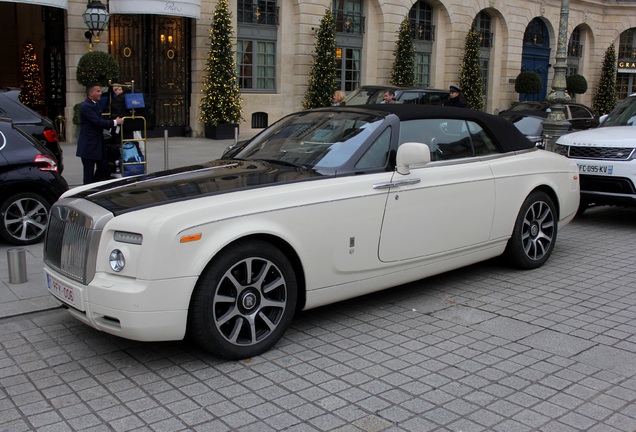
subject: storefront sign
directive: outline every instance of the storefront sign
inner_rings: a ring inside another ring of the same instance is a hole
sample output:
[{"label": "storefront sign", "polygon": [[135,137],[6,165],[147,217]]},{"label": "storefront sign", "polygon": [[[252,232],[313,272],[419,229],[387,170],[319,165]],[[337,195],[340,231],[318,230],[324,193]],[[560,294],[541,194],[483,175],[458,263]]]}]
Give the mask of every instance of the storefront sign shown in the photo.
[{"label": "storefront sign", "polygon": [[636,73],[636,60],[630,59],[627,59],[623,60],[619,60],[617,64],[617,72],[622,73]]}]

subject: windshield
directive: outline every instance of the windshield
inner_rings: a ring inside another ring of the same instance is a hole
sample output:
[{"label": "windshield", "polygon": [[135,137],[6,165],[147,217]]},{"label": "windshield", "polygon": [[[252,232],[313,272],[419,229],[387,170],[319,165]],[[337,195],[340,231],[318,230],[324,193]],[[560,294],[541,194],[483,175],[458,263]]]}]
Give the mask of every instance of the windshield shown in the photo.
[{"label": "windshield", "polygon": [[359,87],[348,95],[346,98],[346,105],[355,105],[374,104],[378,104],[383,101],[384,93],[385,89],[377,88]]},{"label": "windshield", "polygon": [[602,124],[602,126],[632,126],[636,125],[636,96],[630,96],[621,103],[610,113]]},{"label": "windshield", "polygon": [[367,141],[372,132],[381,124],[383,118],[375,115],[352,112],[314,111],[299,113],[288,117],[277,123],[256,138],[244,149],[237,154],[236,158],[243,159],[272,161],[305,168],[317,170],[324,168],[334,169],[346,164]]}]

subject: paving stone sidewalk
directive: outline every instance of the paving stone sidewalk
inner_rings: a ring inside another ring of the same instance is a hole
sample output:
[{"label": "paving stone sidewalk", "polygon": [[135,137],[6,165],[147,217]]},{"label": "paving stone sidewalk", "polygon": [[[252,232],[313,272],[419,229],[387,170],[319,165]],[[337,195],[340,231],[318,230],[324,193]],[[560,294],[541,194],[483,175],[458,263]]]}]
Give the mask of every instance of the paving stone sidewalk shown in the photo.
[{"label": "paving stone sidewalk", "polygon": [[554,253],[545,267],[532,271],[514,271],[492,261],[298,315],[283,340],[267,354],[239,362],[223,361],[185,342],[137,343],[98,333],[57,309],[0,319],[0,431],[311,431],[372,432],[385,431],[636,432],[636,210],[598,208],[561,230]]}]

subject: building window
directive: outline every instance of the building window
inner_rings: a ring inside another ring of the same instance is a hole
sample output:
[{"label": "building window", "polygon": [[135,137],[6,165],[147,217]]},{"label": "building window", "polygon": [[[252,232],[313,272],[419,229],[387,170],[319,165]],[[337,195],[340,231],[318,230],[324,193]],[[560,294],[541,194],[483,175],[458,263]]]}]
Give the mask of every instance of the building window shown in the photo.
[{"label": "building window", "polygon": [[534,18],[528,25],[524,34],[524,45],[538,46],[543,47],[549,48],[549,35],[545,23],[539,18]]},{"label": "building window", "polygon": [[583,51],[583,47],[580,42],[581,38],[581,31],[579,27],[576,27],[572,32],[568,46],[567,52],[567,56],[570,57],[578,58],[582,57]]},{"label": "building window", "polygon": [[276,66],[276,43],[271,41],[247,40],[241,39],[237,41],[237,61],[239,81],[239,88],[246,90],[262,90],[271,91],[275,90]]},{"label": "building window", "polygon": [[336,30],[339,33],[344,33],[363,34],[365,30],[365,18],[362,14],[362,0],[333,0],[333,12]]},{"label": "building window", "polygon": [[483,11],[478,14],[473,23],[477,32],[479,33],[480,39],[480,46],[483,48],[493,48],[494,36],[491,30],[491,18],[487,12],[483,12]]},{"label": "building window", "polygon": [[360,86],[360,60],[361,50],[354,48],[338,47],[336,51],[337,71],[337,83],[339,84],[339,88],[344,90],[347,92],[354,90]]},{"label": "building window", "polygon": [[423,0],[418,0],[409,11],[409,20],[414,33],[414,37],[416,40],[431,41],[435,41],[435,27],[433,24],[433,10],[431,6]]},{"label": "building window", "polygon": [[417,52],[415,54],[414,71],[415,69],[415,86],[421,86],[426,87],[430,86],[430,54]]},{"label": "building window", "polygon": [[276,5],[276,0],[237,0],[237,22],[240,23],[258,24],[269,25],[278,25],[278,8]]}]

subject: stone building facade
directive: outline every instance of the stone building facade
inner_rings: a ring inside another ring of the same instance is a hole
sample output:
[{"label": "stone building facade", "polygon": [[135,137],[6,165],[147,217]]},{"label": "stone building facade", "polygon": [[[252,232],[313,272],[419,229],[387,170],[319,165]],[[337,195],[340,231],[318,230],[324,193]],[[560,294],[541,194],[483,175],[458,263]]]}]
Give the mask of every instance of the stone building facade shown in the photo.
[{"label": "stone building facade", "polygon": [[[239,79],[242,90],[244,122],[240,125],[242,133],[256,133],[265,121],[270,124],[285,114],[301,109],[310,71],[317,29],[326,10],[331,8],[336,19],[340,87],[348,91],[362,84],[388,84],[398,29],[403,19],[408,16],[415,30],[417,84],[438,88],[457,84],[466,34],[473,24],[480,33],[486,111],[493,113],[507,108],[520,97],[514,90],[514,80],[522,69],[536,70],[544,79],[544,93],[549,92],[553,76],[562,2],[542,0],[338,0],[229,0],[235,33]],[[156,132],[168,129],[172,135],[203,135],[203,125],[198,122],[209,39],[208,34],[216,0],[163,1],[159,0],[105,0],[111,15],[109,28],[101,34],[99,43],[93,43],[92,49],[110,52],[120,64],[124,81],[133,81],[146,98],[150,128]],[[75,79],[77,61],[90,49],[83,17],[88,3],[84,0],[2,0],[0,4],[0,15],[7,19],[0,33],[6,42],[0,49],[0,56],[11,60],[0,66],[0,86],[17,86],[20,50],[25,41],[31,41],[39,54],[47,98],[47,114],[58,119],[61,114],[68,137],[73,137],[73,106],[84,99],[84,91]],[[619,99],[636,90],[634,61],[636,56],[636,1],[570,0],[569,4],[568,35],[568,72],[582,74],[588,80],[588,91],[576,100],[591,106],[606,49],[614,42],[623,66],[618,68]]]}]

